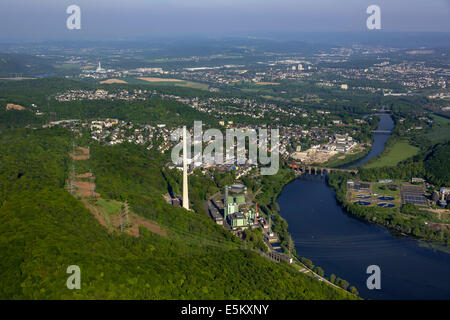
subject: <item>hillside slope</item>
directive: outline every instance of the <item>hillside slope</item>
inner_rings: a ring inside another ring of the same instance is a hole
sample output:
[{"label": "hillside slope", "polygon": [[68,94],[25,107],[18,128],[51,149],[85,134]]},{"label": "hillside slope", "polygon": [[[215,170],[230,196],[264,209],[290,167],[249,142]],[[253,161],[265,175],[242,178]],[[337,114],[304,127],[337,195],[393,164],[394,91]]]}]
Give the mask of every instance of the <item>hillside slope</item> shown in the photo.
[{"label": "hillside slope", "polygon": [[[298,272],[289,265],[273,263],[250,251],[241,248],[241,242],[204,216],[165,204],[161,196],[166,185],[157,160],[142,156],[134,147],[120,146],[112,150],[98,146],[94,148],[93,157],[98,159],[92,164],[98,183],[98,190],[104,197],[128,199],[132,210],[143,217],[156,221],[168,231],[165,238],[140,227],[139,237],[118,233],[109,233],[82,203],[64,189],[71,161],[68,155],[72,140],[71,132],[55,129],[39,130],[19,130],[3,132],[0,141],[0,276],[2,280],[0,287],[0,299],[344,299],[352,297]],[[81,290],[68,290],[66,268],[71,265],[78,265],[81,269]]]}]

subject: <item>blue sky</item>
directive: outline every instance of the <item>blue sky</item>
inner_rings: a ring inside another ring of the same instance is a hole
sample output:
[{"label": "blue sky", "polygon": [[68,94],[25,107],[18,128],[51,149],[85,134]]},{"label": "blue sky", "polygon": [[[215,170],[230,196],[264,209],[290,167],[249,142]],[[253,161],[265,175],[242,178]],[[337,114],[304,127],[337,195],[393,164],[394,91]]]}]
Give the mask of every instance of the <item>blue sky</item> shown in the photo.
[{"label": "blue sky", "polygon": [[[263,33],[267,31],[309,32],[314,31],[326,32],[335,31],[364,31],[366,27],[366,8],[370,5],[375,4],[381,6],[382,29],[388,31],[441,31],[450,32],[450,0],[271,0],[87,0],[0,0],[0,39],[48,39],[78,37],[89,39],[106,38],[122,38],[161,34],[194,33]],[[65,22],[67,18],[66,7],[72,4],[80,5],[82,12],[82,29],[78,31],[67,31]]]}]

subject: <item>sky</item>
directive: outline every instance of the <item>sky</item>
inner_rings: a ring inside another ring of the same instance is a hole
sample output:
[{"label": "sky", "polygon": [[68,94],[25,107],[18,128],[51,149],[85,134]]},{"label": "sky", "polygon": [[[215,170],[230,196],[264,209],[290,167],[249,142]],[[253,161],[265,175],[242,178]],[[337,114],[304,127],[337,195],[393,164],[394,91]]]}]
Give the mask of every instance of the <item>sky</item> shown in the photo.
[{"label": "sky", "polygon": [[[123,39],[157,35],[198,34],[263,34],[267,32],[352,32],[367,31],[366,21],[369,16],[366,12],[368,5],[378,5],[381,10],[381,26],[383,31],[437,31],[450,32],[450,0],[0,0],[0,40],[92,39]],[[69,16],[66,12],[67,7],[74,4],[81,8],[81,30],[67,30],[66,21]]]}]

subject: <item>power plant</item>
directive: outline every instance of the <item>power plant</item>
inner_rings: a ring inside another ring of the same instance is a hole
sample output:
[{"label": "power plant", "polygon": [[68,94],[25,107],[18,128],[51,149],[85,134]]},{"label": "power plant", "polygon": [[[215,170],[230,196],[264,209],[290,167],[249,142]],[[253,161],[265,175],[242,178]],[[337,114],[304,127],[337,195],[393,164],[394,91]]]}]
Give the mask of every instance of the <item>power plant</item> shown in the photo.
[{"label": "power plant", "polygon": [[[225,186],[225,191],[223,203],[224,205],[224,221],[226,221],[233,231],[237,231],[237,232],[245,230],[249,228],[253,229],[259,226],[259,223],[257,219],[256,208],[257,207],[253,207],[251,200],[247,199],[247,189],[244,185],[231,185],[231,189],[229,186]],[[233,196],[230,196],[230,190],[233,194]]]}]

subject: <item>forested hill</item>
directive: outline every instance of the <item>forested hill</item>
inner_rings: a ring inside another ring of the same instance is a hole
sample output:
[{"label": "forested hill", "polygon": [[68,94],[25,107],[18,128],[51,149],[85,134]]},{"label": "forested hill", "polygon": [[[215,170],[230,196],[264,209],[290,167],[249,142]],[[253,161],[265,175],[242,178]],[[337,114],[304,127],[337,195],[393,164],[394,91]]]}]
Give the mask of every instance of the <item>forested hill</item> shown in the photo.
[{"label": "forested hill", "polygon": [[[66,102],[60,102],[54,99],[56,95],[69,90],[93,90],[102,89],[114,91],[125,89],[130,91],[140,89],[149,90],[153,87],[146,86],[110,85],[95,85],[84,82],[55,77],[36,80],[10,81],[0,81],[0,129],[5,128],[9,129],[35,125],[38,126],[51,121],[70,119],[92,120],[102,118],[116,118],[120,120],[156,125],[162,122],[169,125],[193,124],[194,120],[217,124],[217,120],[206,113],[198,111],[178,101],[165,99],[158,97],[149,97],[144,101],[104,100],[82,100]],[[167,92],[171,94],[178,93],[187,93],[186,88],[167,88]],[[23,106],[25,110],[6,110],[6,106],[11,103]],[[38,109],[42,114],[37,116],[32,104],[37,105]],[[192,92],[196,93],[200,90],[188,89]]]},{"label": "forested hill", "polygon": [[[68,154],[72,149],[73,138],[71,132],[60,129],[46,129],[30,130],[20,129],[12,131],[3,131],[0,137],[0,279],[0,299],[234,299],[343,299],[352,297],[298,272],[290,265],[273,263],[250,251],[241,249],[241,242],[201,214],[169,206],[160,195],[167,191],[167,181],[162,173],[160,160],[145,150],[129,145],[111,147],[91,146],[92,154],[90,164],[96,177],[97,190],[104,199],[129,200],[131,211],[144,219],[155,221],[167,232],[166,237],[156,234],[143,227],[139,228],[139,237],[107,231],[82,202],[65,189],[72,161]],[[81,267],[81,290],[70,290],[66,288],[67,268],[70,264]]]},{"label": "forested hill", "polygon": [[438,185],[443,186],[450,186],[450,167],[449,163],[450,155],[450,142],[440,145],[435,146],[432,151],[427,157],[424,163],[427,177],[432,181]]},{"label": "forested hill", "polygon": [[51,62],[46,59],[30,55],[18,54],[0,53],[0,77],[15,77],[16,75],[27,76],[32,76],[42,74],[54,73],[56,70],[53,66]]}]

